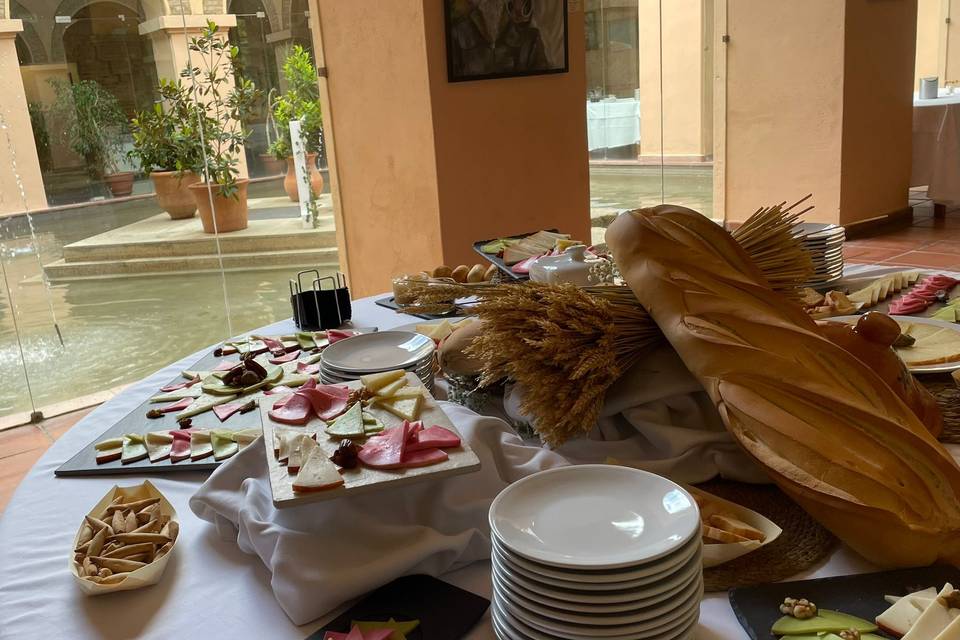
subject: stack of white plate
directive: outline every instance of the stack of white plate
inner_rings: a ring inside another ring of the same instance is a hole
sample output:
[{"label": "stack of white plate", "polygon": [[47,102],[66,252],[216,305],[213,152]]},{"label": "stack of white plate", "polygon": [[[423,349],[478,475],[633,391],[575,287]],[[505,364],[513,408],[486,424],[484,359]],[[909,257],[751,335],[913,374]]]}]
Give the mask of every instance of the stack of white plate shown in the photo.
[{"label": "stack of white plate", "polygon": [[492,538],[493,625],[500,640],[624,640],[631,639],[670,640],[691,638],[697,624],[703,589],[699,511],[692,497],[679,486],[659,476],[634,469],[609,465],[583,465],[553,469],[530,476],[509,486],[492,503],[489,514]]},{"label": "stack of white plate", "polygon": [[814,288],[825,287],[837,281],[842,277],[844,264],[843,253],[843,245],[845,237],[845,229],[841,226],[831,224],[803,223],[802,228],[804,233],[802,239],[811,256],[814,267],[814,275],[805,285]]},{"label": "stack of white plate", "polygon": [[406,331],[385,331],[358,335],[338,341],[323,350],[320,365],[320,379],[323,384],[337,384],[359,379],[363,375],[399,369],[415,373],[429,390],[433,389],[434,375],[433,360],[436,347],[432,340],[418,333]]}]

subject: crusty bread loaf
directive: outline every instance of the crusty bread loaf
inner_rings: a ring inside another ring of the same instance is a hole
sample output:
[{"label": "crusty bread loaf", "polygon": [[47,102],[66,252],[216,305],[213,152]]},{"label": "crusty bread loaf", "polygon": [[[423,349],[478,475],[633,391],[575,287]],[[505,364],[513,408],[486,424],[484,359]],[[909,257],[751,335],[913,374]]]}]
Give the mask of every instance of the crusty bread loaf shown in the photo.
[{"label": "crusty bread loaf", "polygon": [[771,291],[762,275],[728,233],[702,215],[682,207],[662,206],[621,215],[608,230],[605,238],[629,286],[714,401],[729,431],[780,487],[813,516],[858,552],[882,567],[918,566],[940,559],[956,563],[960,558],[960,468],[906,405],[877,374],[845,350],[826,339],[800,307]]}]

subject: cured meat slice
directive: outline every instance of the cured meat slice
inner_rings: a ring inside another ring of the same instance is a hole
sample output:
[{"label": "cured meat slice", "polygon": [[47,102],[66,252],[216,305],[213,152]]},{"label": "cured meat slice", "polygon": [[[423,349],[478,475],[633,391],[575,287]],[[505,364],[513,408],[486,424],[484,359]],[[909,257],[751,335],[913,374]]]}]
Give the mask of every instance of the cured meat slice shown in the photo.
[{"label": "cured meat slice", "polygon": [[253,401],[244,399],[224,404],[214,406],[212,410],[222,423],[236,413],[240,411]]},{"label": "cured meat slice", "polygon": [[449,448],[461,446],[461,439],[453,432],[441,426],[435,425],[413,434],[407,447],[408,451],[417,451],[435,448]]},{"label": "cured meat slice", "polygon": [[404,421],[402,425],[386,430],[380,435],[369,438],[359,452],[358,457],[361,462],[369,467],[383,469],[394,469],[403,467],[403,461],[410,430],[410,422]]},{"label": "cured meat slice", "polygon": [[427,466],[443,462],[448,459],[447,453],[441,449],[437,448],[430,448],[412,451],[408,450],[404,455],[402,463],[402,468]]},{"label": "cured meat slice", "polygon": [[236,360],[224,360],[217,365],[212,371],[227,371],[241,363]]},{"label": "cured meat slice", "polygon": [[282,355],[281,355],[270,358],[269,361],[272,364],[281,364],[285,363],[290,362],[298,358],[300,354],[300,350],[296,350]]},{"label": "cured meat slice", "polygon": [[294,394],[308,399],[315,414],[323,420],[330,420],[340,415],[346,410],[349,397],[349,391],[337,386],[324,385],[309,389],[299,389]]},{"label": "cured meat slice", "polygon": [[170,433],[173,437],[173,441],[171,446],[170,457],[171,463],[176,463],[182,460],[189,458],[191,453],[190,431],[171,431]]},{"label": "cured meat slice", "polygon": [[264,395],[292,394],[296,390],[286,385],[280,385],[264,391]]},{"label": "cured meat slice", "polygon": [[261,337],[261,340],[269,351],[276,356],[282,355],[287,350],[281,341],[271,338],[265,337]]},{"label": "cured meat slice", "polygon": [[359,335],[359,332],[351,331],[337,330],[327,330],[327,338],[330,345],[338,341]]},{"label": "cured meat slice", "polygon": [[167,393],[183,389],[188,388],[200,382],[200,376],[196,376],[189,380],[184,382],[165,385],[165,386],[160,388],[161,392]]},{"label": "cured meat slice", "polygon": [[191,397],[187,397],[158,409],[162,413],[168,413],[176,411],[181,411],[192,405],[195,399]]},{"label": "cured meat slice", "polygon": [[306,374],[310,375],[318,373],[320,369],[319,363],[309,364],[305,362],[298,362],[296,369],[296,373]]},{"label": "cured meat slice", "polygon": [[313,410],[313,406],[310,399],[304,394],[298,392],[287,396],[283,397],[274,404],[273,408],[268,412],[268,416],[273,420],[284,424],[303,425],[309,421],[312,415]]}]

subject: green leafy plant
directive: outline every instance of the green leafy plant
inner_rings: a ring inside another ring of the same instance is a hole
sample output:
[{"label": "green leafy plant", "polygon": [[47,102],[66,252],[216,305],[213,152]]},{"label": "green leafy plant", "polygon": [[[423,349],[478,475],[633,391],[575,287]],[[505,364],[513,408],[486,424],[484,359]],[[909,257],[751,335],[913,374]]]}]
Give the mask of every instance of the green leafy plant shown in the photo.
[{"label": "green leafy plant", "polygon": [[198,137],[202,142],[206,153],[203,161],[194,167],[195,172],[204,176],[207,182],[218,185],[220,196],[237,198],[238,158],[244,142],[251,132],[243,125],[260,95],[254,84],[239,73],[239,50],[218,34],[219,29],[215,22],[208,21],[200,36],[191,39],[188,48],[199,57],[200,64],[186,67],[180,75],[191,82],[189,101]]},{"label": "green leafy plant", "polygon": [[50,168],[51,164],[51,154],[50,139],[46,121],[46,113],[44,107],[41,103],[33,102],[28,102],[28,109],[35,145],[41,169],[46,170]]},{"label": "green leafy plant", "polygon": [[309,54],[302,46],[296,45],[285,61],[283,67],[283,73],[288,85],[287,91],[273,102],[271,107],[276,128],[277,137],[270,145],[268,151],[278,159],[284,159],[292,154],[289,124],[291,120],[302,120],[301,133],[304,139],[306,153],[317,153],[320,149],[320,136],[322,128],[322,117],[316,71]]},{"label": "green leafy plant", "polygon": [[130,157],[137,159],[146,172],[157,171],[175,171],[181,173],[203,165],[203,146],[197,131],[197,113],[189,91],[179,80],[175,82],[162,78],[158,87],[161,100],[148,109],[137,113],[131,122],[134,147],[129,153]]},{"label": "green leafy plant", "polygon": [[86,80],[71,84],[61,79],[55,79],[50,81],[55,90],[56,98],[50,110],[51,117],[61,124],[64,140],[73,151],[84,158],[91,176],[99,179],[105,174],[118,172],[117,162],[120,154],[122,136],[127,126],[127,119],[116,98],[96,81]]}]

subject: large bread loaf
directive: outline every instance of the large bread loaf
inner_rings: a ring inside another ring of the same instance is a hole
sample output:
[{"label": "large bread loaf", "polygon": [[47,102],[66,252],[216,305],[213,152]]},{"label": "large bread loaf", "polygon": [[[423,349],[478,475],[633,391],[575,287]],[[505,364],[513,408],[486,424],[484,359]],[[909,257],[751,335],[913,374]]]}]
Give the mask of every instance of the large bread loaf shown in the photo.
[{"label": "large bread loaf", "polygon": [[823,337],[804,311],[773,292],[740,247],[719,226],[695,212],[681,207],[662,206],[621,215],[607,231],[606,239],[629,286],[715,402],[730,432],[781,488],[827,528],[868,559],[884,567],[924,565],[940,559],[956,563],[960,558],[960,468],[920,421],[880,377],[846,351]]}]

